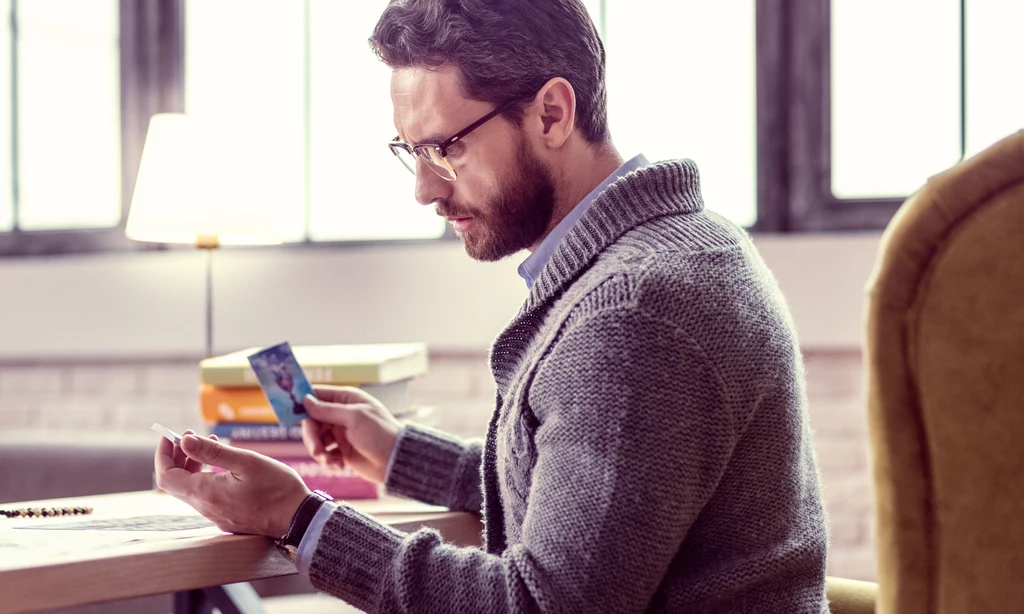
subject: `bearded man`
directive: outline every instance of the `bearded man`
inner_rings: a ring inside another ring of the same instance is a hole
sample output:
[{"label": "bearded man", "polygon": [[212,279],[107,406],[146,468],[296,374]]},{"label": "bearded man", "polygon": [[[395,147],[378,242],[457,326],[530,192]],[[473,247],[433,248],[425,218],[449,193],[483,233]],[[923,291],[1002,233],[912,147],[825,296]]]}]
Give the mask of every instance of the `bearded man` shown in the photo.
[{"label": "bearded man", "polygon": [[[304,437],[312,456],[331,466],[349,466],[398,495],[483,515],[484,548],[448,546],[434,530],[401,533],[308,488],[275,461],[189,434],[178,448],[163,440],[156,454],[158,484],[230,530],[279,537],[315,586],[369,612],[592,612],[708,612],[825,613],[826,526],[806,412],[802,363],[792,321],[777,286],[745,231],[705,208],[696,165],[685,159],[651,163],[640,154],[627,160],[615,148],[606,123],[605,50],[581,0],[391,0],[374,31],[371,46],[393,71],[391,90],[397,135],[387,146],[416,178],[416,198],[450,221],[473,259],[492,261],[528,250],[519,271],[529,288],[529,296],[494,344],[489,358],[498,392],[486,439],[467,441],[415,424],[400,425],[378,401],[357,389],[321,387],[305,403]],[[673,72],[644,65],[654,78],[686,79],[686,57]],[[214,462],[229,471],[213,475],[196,473],[203,462]],[[688,83],[688,95],[702,95],[698,83]]]}]

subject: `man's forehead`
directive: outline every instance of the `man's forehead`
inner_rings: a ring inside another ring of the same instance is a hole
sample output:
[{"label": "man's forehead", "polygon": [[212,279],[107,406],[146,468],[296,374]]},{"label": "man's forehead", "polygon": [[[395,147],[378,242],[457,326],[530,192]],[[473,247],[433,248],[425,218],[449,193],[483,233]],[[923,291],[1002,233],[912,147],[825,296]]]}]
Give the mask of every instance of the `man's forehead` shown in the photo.
[{"label": "man's forehead", "polygon": [[450,132],[459,130],[463,126],[457,125],[460,117],[472,114],[471,110],[485,103],[468,99],[463,96],[459,74],[454,67],[447,66],[436,69],[416,68],[404,68],[393,70],[391,88],[395,124],[401,136],[409,142],[425,142],[451,136]]}]

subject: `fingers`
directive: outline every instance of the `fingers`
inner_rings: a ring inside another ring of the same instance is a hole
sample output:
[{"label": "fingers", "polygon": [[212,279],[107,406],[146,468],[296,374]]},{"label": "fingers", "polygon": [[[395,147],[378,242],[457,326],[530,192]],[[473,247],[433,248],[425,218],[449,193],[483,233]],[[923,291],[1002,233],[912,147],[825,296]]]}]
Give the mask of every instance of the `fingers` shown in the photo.
[{"label": "fingers", "polygon": [[321,433],[323,424],[313,419],[307,419],[302,421],[302,437],[307,450],[312,458],[316,458],[324,452],[324,445],[321,438]]},{"label": "fingers", "polygon": [[156,483],[158,488],[176,496],[182,495],[190,491],[187,479],[192,475],[182,468],[175,459],[176,454],[181,454],[180,447],[174,444],[168,439],[161,437],[154,456],[154,464]]},{"label": "fingers", "polygon": [[351,426],[353,419],[355,419],[358,405],[347,404],[342,402],[332,401],[324,401],[311,395],[304,398],[304,407],[308,414],[317,421],[346,427]]},{"label": "fingers", "polygon": [[224,482],[229,473],[210,473],[200,472],[192,473],[182,468],[174,468],[162,473],[158,472],[156,478],[158,488],[188,503],[201,512],[197,504],[210,498],[211,493],[223,493],[225,487]]},{"label": "fingers", "polygon": [[[197,473],[201,471],[204,464],[187,456],[183,468],[190,473]],[[217,436],[213,434],[209,435],[209,439],[216,441],[219,440]],[[190,434],[190,431],[186,431],[187,434]]]},{"label": "fingers", "polygon": [[188,497],[192,492],[194,487],[192,483],[192,479],[197,476],[181,468],[173,467],[164,471],[157,471],[156,476],[157,487],[162,490],[177,497]]},{"label": "fingers", "polygon": [[365,402],[368,394],[355,387],[341,386],[317,385],[313,387],[315,398],[327,403],[333,403],[344,404]]},{"label": "fingers", "polygon": [[189,458],[201,464],[211,464],[232,471],[243,470],[250,465],[252,455],[246,451],[227,446],[215,439],[200,438],[194,435],[189,435],[182,438],[181,447]]},{"label": "fingers", "polygon": [[306,419],[302,424],[303,440],[310,456],[324,466],[333,465],[340,467],[344,467],[344,451],[350,449],[346,437],[344,428],[339,428],[327,423],[320,422],[314,419]]},{"label": "fingers", "polygon": [[176,446],[164,437],[161,437],[154,455],[154,468],[157,474],[176,468],[175,462],[173,456]]},{"label": "fingers", "polygon": [[[189,459],[182,449],[180,443],[174,447],[174,452],[173,457],[176,467],[186,467],[187,462]],[[187,429],[182,433],[182,437],[195,433],[195,431],[191,429]]]}]

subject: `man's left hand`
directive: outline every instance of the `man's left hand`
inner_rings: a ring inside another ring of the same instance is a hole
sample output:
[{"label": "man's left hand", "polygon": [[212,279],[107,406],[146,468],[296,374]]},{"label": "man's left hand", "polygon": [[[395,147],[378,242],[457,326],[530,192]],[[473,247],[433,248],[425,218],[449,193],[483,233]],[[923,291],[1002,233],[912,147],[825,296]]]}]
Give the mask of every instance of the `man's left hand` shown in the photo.
[{"label": "man's left hand", "polygon": [[[162,437],[155,454],[156,481],[159,488],[184,501],[213,522],[222,530],[235,533],[256,534],[279,538],[287,532],[294,514],[310,491],[296,472],[283,463],[251,451],[233,448],[213,438],[206,439],[186,430],[179,446]],[[202,464],[209,464],[226,469],[220,473],[202,473]]]}]

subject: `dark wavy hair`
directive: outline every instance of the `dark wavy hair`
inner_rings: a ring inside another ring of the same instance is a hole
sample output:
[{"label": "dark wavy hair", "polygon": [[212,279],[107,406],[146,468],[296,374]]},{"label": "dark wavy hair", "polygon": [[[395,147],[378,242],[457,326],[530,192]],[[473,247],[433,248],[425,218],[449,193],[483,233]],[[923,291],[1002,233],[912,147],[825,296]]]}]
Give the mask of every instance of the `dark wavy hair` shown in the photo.
[{"label": "dark wavy hair", "polygon": [[[378,22],[369,42],[375,53],[392,69],[414,67],[436,68],[448,63],[461,72],[463,92],[468,98],[502,104],[513,99],[530,97],[550,79],[561,76],[572,85],[576,96],[576,126],[588,142],[601,145],[608,140],[604,47],[586,9],[580,0],[391,0]],[[506,113],[507,118],[521,126],[522,106],[514,105]]]}]

